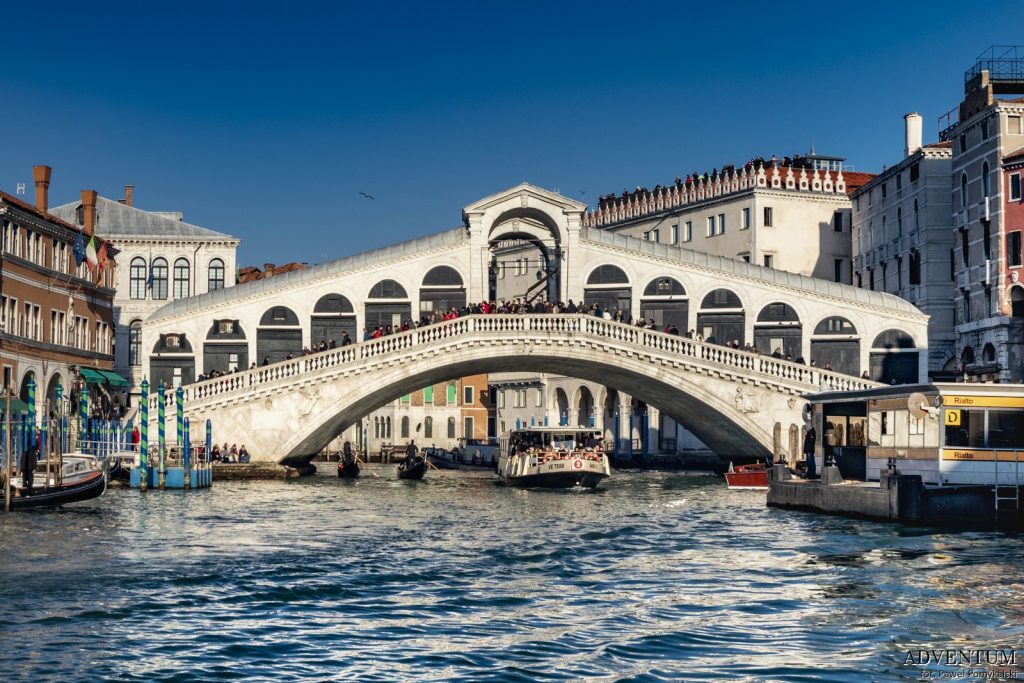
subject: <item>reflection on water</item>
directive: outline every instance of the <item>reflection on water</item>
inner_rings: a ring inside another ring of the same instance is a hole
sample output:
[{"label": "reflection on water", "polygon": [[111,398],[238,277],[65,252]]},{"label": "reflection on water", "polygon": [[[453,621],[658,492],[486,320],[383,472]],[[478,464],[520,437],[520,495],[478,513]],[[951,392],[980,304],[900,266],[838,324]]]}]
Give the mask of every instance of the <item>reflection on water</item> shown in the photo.
[{"label": "reflection on water", "polygon": [[220,483],[211,491],[150,493],[114,490],[101,499],[57,512],[0,516],[3,558],[0,562],[0,632],[5,643],[32,643],[31,647],[2,648],[2,669],[17,679],[211,680],[215,679],[506,680],[915,680],[920,668],[902,666],[905,650],[922,647],[1021,648],[1024,619],[1024,549],[1016,538],[993,533],[944,533],[764,508],[764,493],[726,491],[722,479],[688,474],[617,474],[595,493],[527,491],[497,487],[485,473],[431,472],[422,483],[393,480],[393,468],[372,466],[356,482],[321,476],[290,482]]}]

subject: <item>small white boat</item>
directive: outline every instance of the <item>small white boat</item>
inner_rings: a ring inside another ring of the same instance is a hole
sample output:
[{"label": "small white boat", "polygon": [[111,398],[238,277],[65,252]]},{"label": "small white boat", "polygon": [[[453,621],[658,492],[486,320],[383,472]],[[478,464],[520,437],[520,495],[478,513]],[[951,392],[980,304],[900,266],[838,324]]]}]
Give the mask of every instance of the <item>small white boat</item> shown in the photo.
[{"label": "small white boat", "polygon": [[611,474],[609,460],[601,445],[601,431],[587,428],[557,427],[538,427],[533,429],[514,430],[502,438],[501,453],[498,464],[498,476],[506,484],[523,487],[562,488],[584,487],[594,488]]}]

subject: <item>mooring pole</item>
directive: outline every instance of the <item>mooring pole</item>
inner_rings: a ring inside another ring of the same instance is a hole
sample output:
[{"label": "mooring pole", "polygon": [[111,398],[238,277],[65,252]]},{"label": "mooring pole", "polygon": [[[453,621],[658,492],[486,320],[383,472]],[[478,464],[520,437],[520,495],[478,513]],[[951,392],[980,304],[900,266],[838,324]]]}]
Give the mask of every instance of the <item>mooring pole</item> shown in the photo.
[{"label": "mooring pole", "polygon": [[158,436],[159,466],[158,487],[161,491],[165,490],[166,463],[165,432],[166,393],[162,379],[158,389]]},{"label": "mooring pole", "polygon": [[[191,475],[190,471],[191,467],[190,434],[190,424],[188,418],[183,418],[183,434],[182,457],[184,468],[184,490],[190,490],[191,482]],[[178,400],[181,401],[181,387],[178,388]]]},{"label": "mooring pole", "polygon": [[7,387],[5,399],[5,419],[4,442],[4,449],[6,457],[5,468],[5,512],[11,511],[11,483],[13,475],[11,445],[11,426],[10,417],[12,394],[10,387]]},{"label": "mooring pole", "polygon": [[140,491],[146,491],[148,482],[148,442],[149,388],[148,380],[143,379],[141,386],[140,409],[141,413],[140,418]]}]

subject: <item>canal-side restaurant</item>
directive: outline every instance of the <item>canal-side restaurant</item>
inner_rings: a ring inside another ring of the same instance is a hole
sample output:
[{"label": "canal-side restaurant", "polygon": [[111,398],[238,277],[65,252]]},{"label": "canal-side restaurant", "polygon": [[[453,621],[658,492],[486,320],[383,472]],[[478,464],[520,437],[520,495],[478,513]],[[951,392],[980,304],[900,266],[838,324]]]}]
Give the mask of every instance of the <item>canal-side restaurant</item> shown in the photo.
[{"label": "canal-side restaurant", "polygon": [[898,521],[913,524],[965,527],[1022,526],[1021,493],[1024,476],[1024,385],[938,383],[894,386],[849,392],[825,392],[806,396],[805,420],[817,435],[813,454],[821,472],[820,478],[803,478],[781,462],[772,467],[767,505]]}]

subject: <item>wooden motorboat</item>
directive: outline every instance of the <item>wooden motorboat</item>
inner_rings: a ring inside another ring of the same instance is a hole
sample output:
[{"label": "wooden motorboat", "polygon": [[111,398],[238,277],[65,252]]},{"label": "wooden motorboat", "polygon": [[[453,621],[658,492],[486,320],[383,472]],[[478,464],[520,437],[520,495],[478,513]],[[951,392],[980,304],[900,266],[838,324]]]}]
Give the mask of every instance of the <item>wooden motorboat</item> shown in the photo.
[{"label": "wooden motorboat", "polygon": [[347,463],[343,461],[339,461],[337,468],[337,474],[339,478],[354,478],[358,477],[360,470],[359,463],[354,460]]},{"label": "wooden motorboat", "polygon": [[759,463],[734,467],[731,462],[729,469],[725,474],[728,489],[768,490],[768,474],[766,465],[763,463]]},{"label": "wooden motorboat", "polygon": [[520,487],[563,488],[585,487],[593,489],[604,479],[610,476],[610,463],[600,444],[601,431],[587,428],[557,427],[513,430],[503,438],[502,452],[498,465],[498,475],[504,483]]},{"label": "wooden motorboat", "polygon": [[453,470],[460,469],[460,464],[455,461],[454,454],[447,452],[442,449],[428,448],[423,450],[424,455],[431,464],[440,469],[451,469]]},{"label": "wooden motorboat", "polygon": [[398,478],[401,479],[418,480],[423,479],[427,468],[427,460],[418,454],[407,468],[405,460],[398,466],[397,470]]},{"label": "wooden motorboat", "polygon": [[107,484],[107,478],[101,470],[94,470],[88,473],[73,477],[60,486],[40,487],[34,487],[30,494],[25,488],[20,486],[19,477],[13,480],[17,494],[11,498],[12,510],[20,510],[38,507],[50,507],[88,500],[101,496],[105,491]]}]

